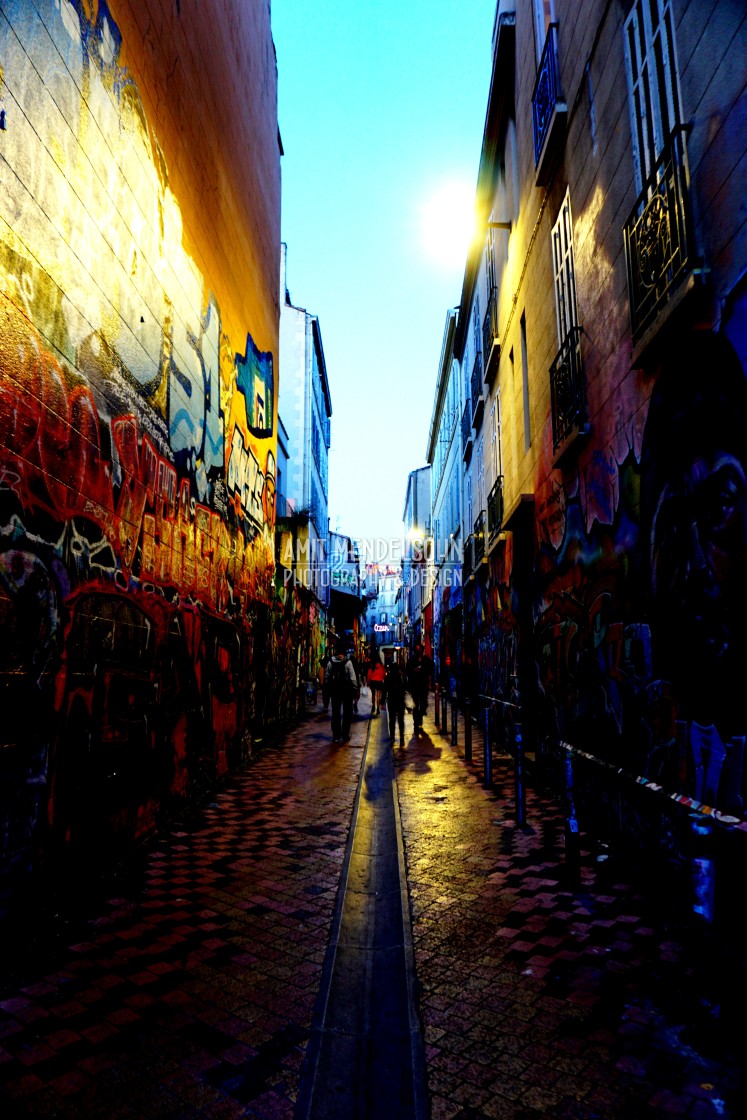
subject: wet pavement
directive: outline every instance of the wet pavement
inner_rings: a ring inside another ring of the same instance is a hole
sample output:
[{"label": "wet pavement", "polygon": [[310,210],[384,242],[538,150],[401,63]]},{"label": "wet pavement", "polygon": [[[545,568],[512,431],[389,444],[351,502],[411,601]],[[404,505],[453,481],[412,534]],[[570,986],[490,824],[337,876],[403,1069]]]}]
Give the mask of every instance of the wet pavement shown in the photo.
[{"label": "wet pavement", "polygon": [[425,1120],[428,1115],[422,1033],[416,1005],[408,893],[393,758],[382,718],[372,721],[363,762],[347,856],[341,877],[338,907],[333,923],[311,1040],[304,1069],[297,1111],[298,1120],[348,1120],[353,1117],[387,1120],[394,1116]]},{"label": "wet pavement", "polygon": [[[386,948],[369,935],[371,909],[356,927],[343,925],[345,889],[366,887],[349,874],[354,861],[357,795],[370,727],[369,759],[396,794],[386,842],[403,843],[395,863],[408,882],[401,945],[405,964],[393,970],[388,999],[401,1008],[414,1000],[424,1046],[428,1110],[435,1120],[544,1117],[601,1120],[685,1116],[697,1119],[747,1116],[740,1009],[724,1021],[687,929],[582,840],[579,878],[571,877],[563,863],[563,821],[557,805],[528,786],[526,826],[516,827],[510,760],[494,758],[492,789],[483,789],[480,770],[426,718],[425,733],[416,739],[408,716],[406,746],[376,753],[386,733],[383,717],[369,722],[366,692],[348,746],[331,745],[328,721],[317,708],[276,748],[267,748],[204,809],[156,840],[114,875],[95,877],[57,905],[36,905],[5,939],[0,980],[0,1113],[3,1117],[118,1118],[289,1118],[308,1114],[309,1086],[358,1079],[350,1071],[318,1062],[338,945]],[[353,1040],[360,1031],[358,974],[352,964],[334,996],[336,1011],[326,1028]],[[351,1117],[376,1115],[366,1094],[353,1103]],[[388,1115],[409,1120],[415,1103],[406,1096]],[[375,855],[373,818],[361,833]],[[393,755],[396,786],[385,776]]]}]

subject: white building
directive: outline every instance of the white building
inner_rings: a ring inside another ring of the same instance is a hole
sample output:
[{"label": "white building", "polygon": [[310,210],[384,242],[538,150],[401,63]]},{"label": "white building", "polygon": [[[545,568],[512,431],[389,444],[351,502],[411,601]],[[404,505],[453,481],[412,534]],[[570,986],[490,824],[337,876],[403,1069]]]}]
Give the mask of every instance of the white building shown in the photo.
[{"label": "white building", "polygon": [[328,459],[332,408],[319,322],[317,317],[291,303],[286,280],[287,247],[282,245],[281,263],[280,368],[279,411],[287,436],[288,456],[283,483],[284,495],[292,511],[309,516],[308,556],[297,558],[296,571],[303,573],[302,579],[324,606],[328,605],[329,580],[326,575],[326,556],[328,536]]},{"label": "white building", "polygon": [[391,565],[382,565],[368,564],[366,568],[366,579],[368,590],[368,606],[366,620],[367,636],[370,647],[391,651],[401,644],[401,638],[403,621],[401,605],[401,596],[402,582],[400,569]]}]

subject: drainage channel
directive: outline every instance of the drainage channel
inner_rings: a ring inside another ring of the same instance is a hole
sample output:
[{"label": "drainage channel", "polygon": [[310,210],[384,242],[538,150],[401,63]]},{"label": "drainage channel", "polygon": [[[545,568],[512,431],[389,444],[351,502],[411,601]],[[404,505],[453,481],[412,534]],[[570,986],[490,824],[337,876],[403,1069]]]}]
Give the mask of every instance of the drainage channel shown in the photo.
[{"label": "drainage channel", "polygon": [[385,734],[385,719],[370,721],[334,920],[295,1115],[300,1120],[424,1120],[428,1116],[424,1054],[414,992],[414,965],[403,847],[392,752]]}]

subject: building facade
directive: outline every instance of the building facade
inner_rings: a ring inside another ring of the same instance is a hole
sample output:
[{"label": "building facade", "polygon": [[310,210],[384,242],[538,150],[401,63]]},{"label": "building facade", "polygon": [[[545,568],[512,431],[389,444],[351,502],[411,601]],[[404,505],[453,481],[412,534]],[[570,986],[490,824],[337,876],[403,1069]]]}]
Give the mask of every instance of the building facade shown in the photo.
[{"label": "building facade", "polygon": [[[744,135],[747,16],[743,5],[725,1],[704,5],[678,0],[502,2],[496,8],[492,75],[476,197],[481,231],[467,261],[454,338],[463,391],[464,666],[475,665],[473,692],[519,705],[537,751],[566,742],[601,764],[666,789],[675,805],[705,805],[724,818],[743,818],[747,710],[740,685],[747,664],[744,581],[747,504],[744,421],[747,302],[747,166]],[[601,798],[597,811],[639,825]]]},{"label": "building facade", "polygon": [[454,356],[454,342],[458,308],[447,313],[436,384],[426,455],[431,471],[432,578],[431,607],[432,629],[432,655],[436,680],[452,696],[457,686],[457,667],[460,662],[462,649],[462,555],[464,536],[462,521],[463,469],[465,448],[471,454],[471,418],[468,424],[469,440],[462,441],[462,418],[465,402],[461,389],[460,367]]},{"label": "building facade", "polygon": [[365,643],[365,632],[361,626],[361,615],[365,613],[366,602],[357,543],[347,536],[336,532],[329,532],[329,559],[328,563],[331,629],[336,637],[346,640],[348,650],[354,652],[357,658],[363,655],[362,647]]},{"label": "building facade", "polygon": [[431,466],[427,465],[409,473],[403,512],[402,602],[404,643],[411,652],[416,643],[422,643],[430,656],[433,639],[432,608],[433,564]]},{"label": "building facade", "polygon": [[366,622],[366,634],[370,651],[379,650],[389,657],[402,647],[403,638],[402,579],[401,568],[392,564],[382,564],[368,563],[366,568],[367,603]]},{"label": "building facade", "polygon": [[[302,587],[298,604],[306,629],[296,651],[299,696],[303,695],[306,681],[316,679],[328,643],[326,634],[330,599],[329,564],[328,471],[332,407],[319,319],[292,302],[287,286],[287,248],[283,244],[281,258],[280,360],[282,369],[279,409],[287,433],[289,454],[284,481],[283,560],[284,573],[291,570],[293,583]],[[291,559],[286,555],[289,544],[295,550]]]},{"label": "building facade", "polygon": [[[24,873],[54,850],[99,851],[147,832],[169,806],[202,791],[246,755],[266,713],[265,677],[271,669],[278,346],[278,263],[280,256],[280,176],[275,63],[268,5],[260,0],[195,5],[103,3],[94,6],[5,0],[0,11],[0,378],[0,608],[3,624],[0,827],[7,874]],[[156,37],[148,29],[155,11],[163,31]],[[211,44],[197,59],[188,43]],[[248,64],[236,73],[236,50]]]}]

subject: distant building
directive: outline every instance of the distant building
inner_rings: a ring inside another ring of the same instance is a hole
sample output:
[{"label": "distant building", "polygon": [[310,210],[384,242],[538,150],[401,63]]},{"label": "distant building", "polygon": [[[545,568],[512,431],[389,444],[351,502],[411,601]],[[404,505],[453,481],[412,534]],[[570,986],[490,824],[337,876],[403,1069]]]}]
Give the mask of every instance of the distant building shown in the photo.
[{"label": "distant building", "polygon": [[394,650],[402,645],[403,633],[403,614],[401,602],[401,590],[402,586],[401,569],[392,565],[370,564],[366,566],[366,580],[369,592],[366,626],[367,641],[371,649],[385,650],[390,657]]},{"label": "distant building", "polygon": [[422,642],[430,655],[432,644],[432,585],[433,569],[432,565],[433,543],[431,536],[431,468],[429,464],[409,473],[403,512],[402,600],[404,617],[404,642],[410,651],[416,643]]},{"label": "distant building", "polygon": [[328,553],[329,611],[330,630],[338,637],[347,639],[349,649],[360,654],[363,636],[360,630],[360,616],[365,609],[358,549],[356,543],[342,533],[330,532]]},{"label": "distant building", "polygon": [[287,246],[281,246],[280,288],[280,352],[281,384],[279,396],[279,412],[287,439],[287,456],[284,461],[283,499],[278,508],[278,529],[282,536],[282,564],[284,571],[292,571],[293,584],[302,586],[311,596],[308,605],[308,621],[303,625],[298,668],[299,690],[305,680],[316,678],[328,643],[326,634],[329,603],[328,455],[330,444],[332,407],[319,322],[316,316],[293,304],[287,286]]},{"label": "distant building", "polygon": [[309,518],[308,585],[323,605],[328,603],[327,587],[321,573],[325,569],[328,532],[328,457],[330,444],[332,408],[319,320],[304,309],[293,305],[287,287],[287,247],[283,244],[281,255],[280,357],[282,375],[279,397],[279,411],[288,434],[289,458],[285,484],[285,495],[295,513],[307,513]]}]

